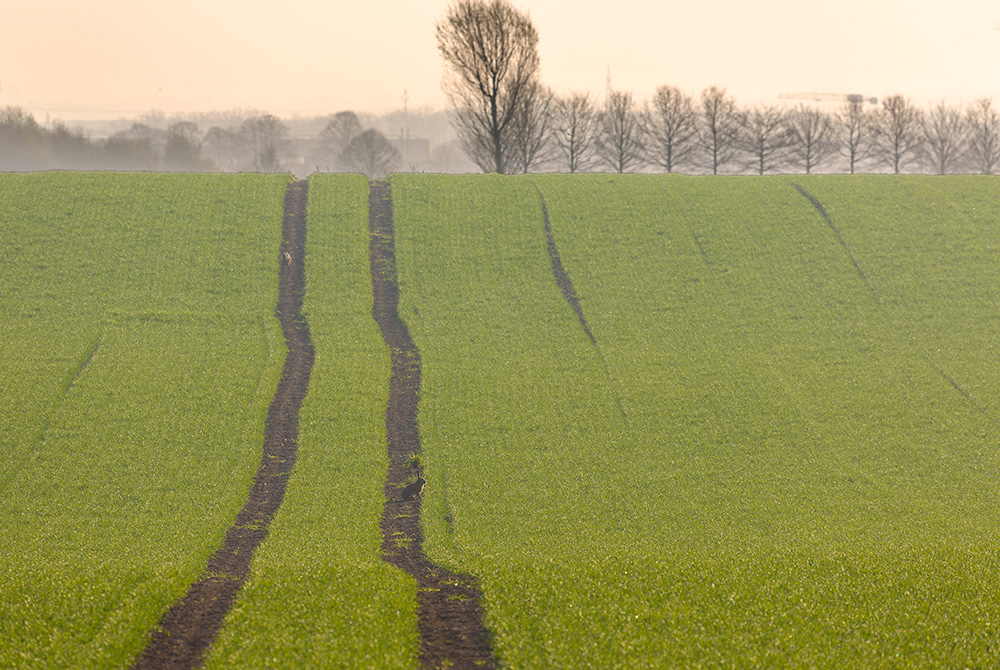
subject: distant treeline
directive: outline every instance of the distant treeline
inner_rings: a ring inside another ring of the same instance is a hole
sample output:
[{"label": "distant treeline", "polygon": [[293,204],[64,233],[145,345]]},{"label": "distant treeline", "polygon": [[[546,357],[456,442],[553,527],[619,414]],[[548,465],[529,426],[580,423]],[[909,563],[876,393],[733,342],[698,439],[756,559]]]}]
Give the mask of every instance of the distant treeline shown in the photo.
[{"label": "distant treeline", "polygon": [[[961,107],[940,102],[922,109],[899,93],[877,101],[846,95],[840,104],[761,104],[743,107],[723,89],[709,86],[696,97],[668,84],[658,88],[650,100],[640,101],[629,92],[611,91],[603,102],[584,92],[559,96],[539,83],[522,98],[521,108],[501,137],[505,159],[503,172],[681,172],[691,174],[845,173],[866,172],[955,174],[960,173],[993,174],[1000,171],[1000,112],[988,98]],[[479,156],[486,142],[457,141],[447,119],[462,132],[460,113],[398,111],[378,117],[345,111],[327,116],[284,121],[268,113],[250,112],[168,118],[155,111],[134,122],[118,121],[116,131],[98,138],[62,122],[42,125],[20,107],[0,108],[0,171],[95,170],[310,172],[359,172],[377,178],[393,170],[447,172],[492,171],[492,155]],[[412,127],[437,139],[421,162],[406,162],[387,135],[402,137]],[[202,132],[199,121],[211,127]]]},{"label": "distant treeline", "polygon": [[185,122],[177,123],[162,131],[137,123],[130,129],[99,140],[91,140],[84,130],[58,122],[49,127],[41,126],[32,115],[17,107],[0,108],[0,171],[30,171],[54,169],[79,170],[152,170],[207,171],[217,169],[216,164],[202,155],[203,139],[197,132],[197,127]]},{"label": "distant treeline", "polygon": [[659,86],[649,101],[637,100],[630,91],[609,90],[601,101],[582,91],[559,95],[542,81],[537,31],[529,15],[506,0],[464,0],[452,3],[434,29],[444,68],[443,88],[456,134],[466,155],[485,172],[506,173],[553,172],[684,172],[696,174],[749,174],[871,171],[875,172],[994,173],[1000,166],[1000,114],[987,97],[962,108],[942,102],[922,110],[902,94],[893,94],[879,101],[858,95],[802,94],[785,97],[839,103],[837,110],[803,103],[793,106],[778,104],[741,105],[721,87],[707,86],[697,97],[670,84]]},{"label": "distant treeline", "polygon": [[[84,170],[208,172],[212,171],[299,172],[360,172],[376,178],[396,169],[415,169],[412,165],[404,166],[399,151],[381,130],[364,125],[357,113],[346,111],[306,121],[297,118],[298,136],[293,137],[288,123],[271,114],[253,112],[244,114],[233,112],[211,119],[217,123],[203,131],[197,121],[180,118],[169,119],[155,112],[103,137],[92,137],[86,130],[59,122],[43,125],[21,107],[0,108],[0,171]],[[456,149],[445,143],[435,148],[438,162],[421,167],[446,171],[455,164]],[[385,119],[371,118],[366,121],[387,126],[400,120],[388,114]],[[414,124],[427,126],[427,114],[416,113],[410,117]]]},{"label": "distant treeline", "polygon": [[[961,107],[940,102],[921,109],[900,93],[878,101],[851,96],[821,98],[825,104],[783,103],[742,106],[722,88],[708,87],[696,96],[669,85],[660,86],[650,100],[640,101],[627,91],[611,91],[602,102],[583,92],[559,96],[539,83],[527,88],[520,106],[500,140],[505,172],[681,172],[691,174],[745,174],[844,173],[867,172],[952,174],[961,173],[992,174],[1000,170],[1000,112],[988,98]],[[474,126],[473,133],[459,125],[464,147],[482,168],[494,170],[493,154],[476,150],[493,147]]]}]

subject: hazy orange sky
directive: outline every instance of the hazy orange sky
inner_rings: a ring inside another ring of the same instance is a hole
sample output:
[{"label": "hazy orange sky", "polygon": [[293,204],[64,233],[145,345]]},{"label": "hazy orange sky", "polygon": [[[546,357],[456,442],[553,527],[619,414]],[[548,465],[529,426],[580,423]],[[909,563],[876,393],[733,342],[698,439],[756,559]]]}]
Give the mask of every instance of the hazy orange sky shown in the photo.
[{"label": "hazy orange sky", "polygon": [[[131,116],[153,109],[169,112],[253,108],[281,115],[330,113],[341,110],[384,111],[400,107],[406,89],[410,107],[445,107],[440,87],[442,68],[434,37],[434,25],[446,12],[449,0],[384,0],[380,2],[315,0],[281,3],[270,0],[90,0],[48,0],[41,2],[0,0],[0,105],[24,106],[42,122],[47,118],[77,119]],[[614,88],[632,91],[640,99],[648,98],[659,84],[672,83],[693,94],[710,85],[725,87],[742,103],[773,100],[780,93],[813,91],[881,96],[899,92],[922,104],[942,98],[958,103],[985,96],[1000,98],[1000,4],[994,0],[845,0],[815,3],[792,0],[637,1],[633,0],[515,0],[513,4],[529,13],[539,33],[543,80],[558,92],[581,89],[603,94],[609,67]]]}]

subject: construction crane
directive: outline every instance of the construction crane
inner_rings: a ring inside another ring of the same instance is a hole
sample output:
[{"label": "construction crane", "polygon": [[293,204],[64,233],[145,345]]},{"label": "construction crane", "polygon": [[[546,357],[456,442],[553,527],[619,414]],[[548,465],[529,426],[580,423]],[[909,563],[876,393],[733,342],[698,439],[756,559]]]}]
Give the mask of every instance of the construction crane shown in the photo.
[{"label": "construction crane", "polygon": [[878,104],[878,99],[874,97],[866,97],[860,94],[844,94],[822,93],[795,93],[789,94],[783,93],[778,95],[779,99],[811,100],[818,102],[830,101],[835,102],[852,102],[856,103],[867,102],[873,105]]}]

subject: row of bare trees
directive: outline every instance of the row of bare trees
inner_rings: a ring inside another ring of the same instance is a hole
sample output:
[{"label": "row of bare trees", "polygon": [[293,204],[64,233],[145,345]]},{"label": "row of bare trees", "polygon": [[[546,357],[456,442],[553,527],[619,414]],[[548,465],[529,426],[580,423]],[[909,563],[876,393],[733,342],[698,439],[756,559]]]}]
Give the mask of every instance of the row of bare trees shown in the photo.
[{"label": "row of bare trees", "polygon": [[320,134],[320,145],[317,154],[312,158],[326,171],[335,171],[358,172],[373,177],[382,177],[401,165],[401,156],[399,150],[378,130],[371,128],[365,129],[356,114],[351,111],[341,111],[332,116]]},{"label": "row of bare trees", "polygon": [[1000,114],[989,99],[978,100],[963,109],[940,103],[921,110],[902,94],[888,96],[876,109],[867,109],[863,100],[846,99],[839,109],[831,110],[803,104],[793,108],[777,105],[740,106],[724,89],[715,86],[704,89],[697,98],[671,85],[660,86],[649,101],[638,102],[629,91],[610,91],[600,103],[587,93],[555,94],[541,82],[537,32],[526,13],[519,12],[508,0],[456,0],[436,26],[437,46],[446,66],[443,88],[448,98],[453,124],[466,153],[483,171],[500,173],[609,171],[616,172],[652,171],[706,173],[848,172],[867,171],[955,173],[964,172],[992,174],[1000,167]]},{"label": "row of bare trees", "polygon": [[[510,142],[512,160],[503,165],[505,172],[582,171],[636,172],[643,171],[749,174],[877,171],[890,172],[971,173],[994,174],[1000,167],[1000,113],[990,99],[981,99],[961,109],[941,102],[921,110],[902,95],[889,96],[873,109],[863,101],[847,100],[834,110],[803,104],[791,108],[776,104],[742,108],[723,88],[709,87],[696,98],[673,86],[659,86],[650,100],[640,104],[629,92],[612,91],[601,104],[588,94],[576,92],[560,97],[541,87],[522,100],[534,103],[511,123]],[[484,170],[495,171],[495,166],[476,161]]]}]

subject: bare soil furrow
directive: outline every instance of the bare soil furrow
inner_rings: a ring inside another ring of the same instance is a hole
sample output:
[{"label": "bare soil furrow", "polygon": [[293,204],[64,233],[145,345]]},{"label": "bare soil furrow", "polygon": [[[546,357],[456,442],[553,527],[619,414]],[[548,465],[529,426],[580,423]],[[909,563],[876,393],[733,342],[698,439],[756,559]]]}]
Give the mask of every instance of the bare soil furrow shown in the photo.
[{"label": "bare soil furrow", "polygon": [[289,183],[284,202],[282,254],[279,259],[279,297],[276,311],[288,348],[282,375],[267,414],[262,458],[246,503],[227,532],[223,545],[211,556],[202,577],[190,586],[186,594],[167,611],[150,637],[147,647],[132,667],[136,669],[194,668],[200,665],[204,652],[211,646],[238,590],[246,579],[253,553],[266,536],[270,523],[281,504],[297,450],[298,413],[307,389],[314,357],[308,326],[301,313],[305,282],[304,258],[306,227],[307,181]]},{"label": "bare soil furrow", "polygon": [[[591,342],[601,361],[604,368],[606,378],[611,381],[611,373],[605,356],[585,317],[582,307],[569,276],[563,265],[557,244],[554,236],[544,195],[539,187],[535,184],[540,199],[547,242],[547,247],[554,278],[563,296],[575,313],[582,329]],[[616,394],[615,399],[621,417],[627,424],[628,418],[620,396]]]},{"label": "bare soil furrow", "polygon": [[421,381],[421,360],[407,327],[398,314],[399,295],[396,274],[391,198],[388,182],[372,181],[369,201],[370,223],[370,260],[373,288],[373,316],[390,351],[391,361],[390,387],[385,419],[389,465],[384,490],[386,499],[381,524],[383,535],[382,558],[415,577],[418,585],[418,620],[421,662],[425,668],[495,668],[496,662],[492,653],[489,634],[484,625],[480,593],[472,576],[452,572],[432,563],[423,555],[420,523],[421,501],[419,496],[403,501],[402,489],[422,475],[416,456],[420,453],[417,411]]},{"label": "bare soil furrow", "polygon": [[549,256],[555,279],[565,299],[575,312],[582,328],[594,346],[598,347],[597,341],[588,324],[581,305],[568,275],[562,263],[558,248],[553,233],[545,199],[540,189],[536,186],[539,194],[543,217]]}]

